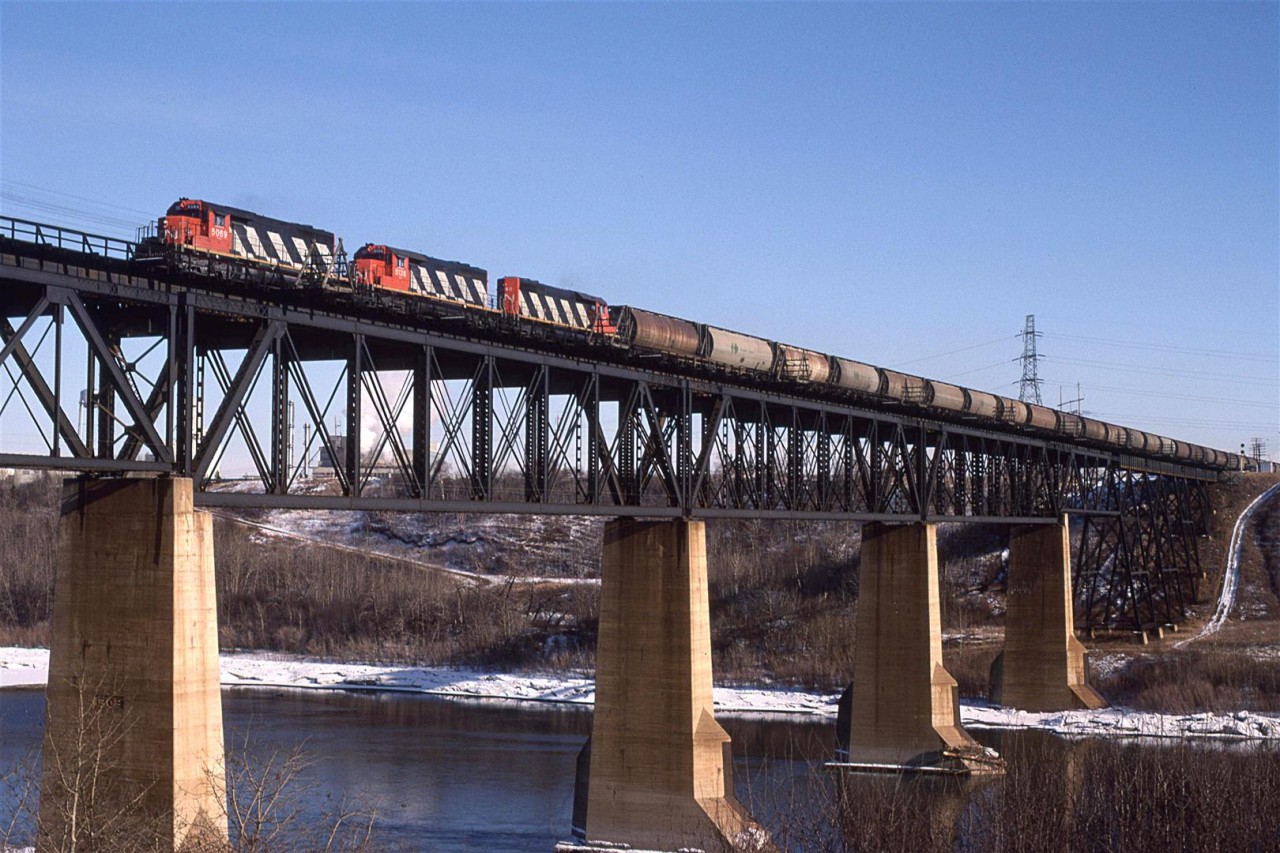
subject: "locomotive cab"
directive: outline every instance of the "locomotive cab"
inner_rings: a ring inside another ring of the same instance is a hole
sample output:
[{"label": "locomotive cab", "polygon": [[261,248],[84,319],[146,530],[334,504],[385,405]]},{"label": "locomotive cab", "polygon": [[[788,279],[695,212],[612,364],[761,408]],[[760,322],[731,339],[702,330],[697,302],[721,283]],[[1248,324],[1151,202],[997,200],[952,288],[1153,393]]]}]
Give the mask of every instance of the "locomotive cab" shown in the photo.
[{"label": "locomotive cab", "polygon": [[385,245],[365,244],[355,253],[353,263],[353,276],[357,284],[365,286],[373,286],[407,292],[411,290],[408,258]]},{"label": "locomotive cab", "polygon": [[158,230],[166,244],[229,254],[232,249],[231,215],[216,209],[204,201],[182,198],[169,207],[166,215],[159,220]]}]

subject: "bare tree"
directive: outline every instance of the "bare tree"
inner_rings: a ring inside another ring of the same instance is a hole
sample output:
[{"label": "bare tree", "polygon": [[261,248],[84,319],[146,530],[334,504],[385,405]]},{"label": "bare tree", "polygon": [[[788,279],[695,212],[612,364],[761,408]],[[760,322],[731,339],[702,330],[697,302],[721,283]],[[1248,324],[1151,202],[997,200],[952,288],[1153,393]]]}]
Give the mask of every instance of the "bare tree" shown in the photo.
[{"label": "bare tree", "polygon": [[263,758],[251,758],[250,737],[247,732],[241,734],[239,748],[227,754],[227,817],[233,848],[244,853],[269,853],[302,849],[317,851],[362,851],[370,850],[376,810],[371,806],[344,799],[324,813],[320,821],[309,821],[304,812],[305,802],[318,798],[319,785],[308,773],[316,763],[300,743],[289,749],[273,749]]}]

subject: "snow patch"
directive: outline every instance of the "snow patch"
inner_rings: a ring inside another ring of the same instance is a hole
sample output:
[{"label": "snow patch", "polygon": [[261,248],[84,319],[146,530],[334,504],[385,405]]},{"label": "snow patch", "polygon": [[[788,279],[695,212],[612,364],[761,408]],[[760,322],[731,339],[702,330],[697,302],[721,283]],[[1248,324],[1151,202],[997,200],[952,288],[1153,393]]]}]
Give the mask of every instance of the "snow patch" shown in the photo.
[{"label": "snow patch", "polygon": [[[258,652],[233,652],[221,654],[221,682],[224,686],[416,693],[461,699],[512,700],[590,706],[594,701],[594,680],[586,675],[498,673],[469,669],[338,663],[302,657]],[[1241,711],[1233,713],[1165,714],[1117,708],[1089,711],[1033,713],[967,701],[960,708],[963,725],[974,728],[1041,729],[1064,735],[1158,738],[1209,738],[1280,740],[1280,716]],[[713,693],[716,711],[727,715],[786,714],[835,719],[839,694],[754,687],[716,686]],[[0,687],[43,687],[47,680],[48,652],[42,649],[0,647]]]}]

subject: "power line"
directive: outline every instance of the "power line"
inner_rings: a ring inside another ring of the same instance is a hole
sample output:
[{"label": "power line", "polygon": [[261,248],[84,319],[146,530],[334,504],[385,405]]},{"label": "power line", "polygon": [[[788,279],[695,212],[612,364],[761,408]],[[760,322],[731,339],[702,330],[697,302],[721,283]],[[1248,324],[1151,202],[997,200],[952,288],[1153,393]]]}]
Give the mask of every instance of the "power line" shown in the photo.
[{"label": "power line", "polygon": [[[1091,384],[1087,387],[1091,390],[1105,390],[1140,396],[1168,398],[1181,400],[1239,405],[1261,408],[1276,408],[1278,404],[1246,400],[1210,397],[1151,391],[1115,386]],[[1049,379],[1044,379],[1046,383],[1064,386],[1074,385],[1075,383]]]},{"label": "power line", "polygon": [[1182,347],[1172,345],[1135,342],[1059,333],[1042,333],[1049,338],[1072,340],[1116,347],[1191,354],[1225,358],[1271,362],[1276,361],[1276,356],[1263,354],[1231,351]]},{"label": "power line", "polygon": [[1262,422],[1231,420],[1222,421],[1218,420],[1187,419],[1145,415],[1137,416],[1126,413],[1102,412],[1095,412],[1094,416],[1101,419],[1127,420],[1162,423],[1184,426],[1194,426],[1223,427],[1245,429],[1251,432],[1265,432],[1269,430],[1275,430],[1275,425]]},{"label": "power line", "polygon": [[891,369],[895,369],[918,363],[948,356],[1001,343],[1006,343],[1009,339],[1007,335],[999,338],[977,344],[970,345],[945,352],[897,363],[889,366]]},{"label": "power line", "polygon": [[42,201],[0,190],[0,200],[24,210],[38,211],[42,214],[51,214],[97,225],[132,230],[140,224],[135,220],[128,220],[109,215]]},{"label": "power line", "polygon": [[1019,359],[1001,359],[1003,360],[981,367],[975,368],[946,376],[941,378],[942,381],[947,381],[971,374],[1000,367],[1005,367],[1012,361],[1016,361]]},{"label": "power line", "polygon": [[8,178],[0,178],[0,184],[17,187],[27,190],[84,202],[124,212],[150,217],[154,215],[154,211],[145,211],[124,206],[113,203],[72,194]]},{"label": "power line", "polygon": [[1056,363],[1095,367],[1104,367],[1129,373],[1160,376],[1176,376],[1209,379],[1220,381],[1280,387],[1280,383],[1263,379],[1241,378],[1238,373],[1225,373],[1183,370],[1168,368],[1142,368],[1116,364],[1114,361],[1103,361],[1087,359],[1074,359],[1046,356],[1044,358]]}]

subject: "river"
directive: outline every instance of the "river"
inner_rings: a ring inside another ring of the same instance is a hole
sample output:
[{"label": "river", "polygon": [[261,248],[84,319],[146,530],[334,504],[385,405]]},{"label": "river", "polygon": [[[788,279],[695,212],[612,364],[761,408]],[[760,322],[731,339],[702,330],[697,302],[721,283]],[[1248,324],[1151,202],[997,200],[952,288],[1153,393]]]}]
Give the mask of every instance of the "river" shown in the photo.
[{"label": "river", "polygon": [[[464,701],[398,694],[354,694],[290,690],[230,689],[223,692],[228,759],[260,767],[271,755],[282,757],[299,748],[310,763],[292,787],[291,808],[298,809],[304,824],[318,825],[343,802],[376,810],[374,837],[380,847],[406,850],[549,851],[556,841],[569,839],[576,759],[590,728],[591,712],[583,707],[508,701]],[[822,758],[834,731],[831,722],[730,719],[722,721],[735,740],[737,781],[744,793],[766,773],[781,778],[792,772],[803,773],[808,759]],[[0,770],[37,754],[43,729],[44,693],[37,690],[0,690]],[[0,792],[0,816],[14,813],[13,792]],[[787,756],[795,760],[764,764],[747,756]],[[25,820],[18,840],[30,840],[30,822]]]},{"label": "river", "polygon": [[[1121,744],[1099,740],[1068,742],[1039,731],[969,731],[1010,758],[1009,777],[964,782],[923,776],[903,783],[892,776],[837,777],[819,767],[833,750],[834,724],[823,718],[773,715],[750,718],[727,716],[720,721],[733,738],[735,788],[739,798],[788,850],[841,849],[1060,849],[1068,832],[1083,833],[1084,842],[1139,833],[1157,849],[1280,849],[1280,825],[1273,808],[1280,791],[1280,751],[1263,742],[1163,740]],[[296,812],[295,831],[325,827],[344,806],[375,810],[374,850],[549,852],[556,841],[569,839],[576,759],[590,728],[591,712],[581,706],[494,700],[458,700],[419,695],[232,688],[223,691],[228,763],[258,768],[300,750],[309,764],[286,789],[285,812]],[[0,782],[14,778],[7,770],[37,760],[43,727],[43,690],[0,690]],[[831,801],[835,777],[853,794],[839,808],[840,838],[833,837]],[[0,784],[0,839],[16,805],[12,787]],[[11,842],[31,843],[32,820],[22,817]],[[283,849],[312,849],[316,844],[291,842]]]}]

